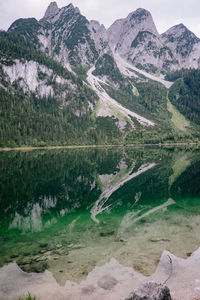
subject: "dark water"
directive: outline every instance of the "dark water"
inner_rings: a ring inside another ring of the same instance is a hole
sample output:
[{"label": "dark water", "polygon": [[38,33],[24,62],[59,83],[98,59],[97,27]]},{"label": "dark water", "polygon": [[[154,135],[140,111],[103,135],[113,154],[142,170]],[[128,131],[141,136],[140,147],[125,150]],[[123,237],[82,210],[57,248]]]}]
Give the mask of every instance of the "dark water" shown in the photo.
[{"label": "dark water", "polygon": [[47,268],[52,271],[56,279],[63,284],[67,279],[77,281],[83,278],[97,265],[103,264],[113,257],[123,264],[134,268],[147,275],[152,273],[155,269],[162,251],[166,249],[181,257],[186,257],[200,246],[200,150],[191,148],[114,148],[110,149],[52,150],[47,151],[41,150],[26,152],[0,152],[0,267],[14,260],[24,270],[28,272],[41,272]]}]

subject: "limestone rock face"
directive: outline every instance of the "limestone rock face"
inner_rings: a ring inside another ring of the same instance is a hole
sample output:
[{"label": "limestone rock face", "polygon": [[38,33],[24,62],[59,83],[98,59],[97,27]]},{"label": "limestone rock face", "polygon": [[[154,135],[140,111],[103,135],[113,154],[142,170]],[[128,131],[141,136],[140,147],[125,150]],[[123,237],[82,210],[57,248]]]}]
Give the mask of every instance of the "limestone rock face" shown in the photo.
[{"label": "limestone rock face", "polygon": [[147,31],[157,36],[158,34],[157,30],[154,23],[151,15],[150,12],[144,9],[139,8],[135,11],[129,14],[126,18],[118,20],[113,23],[108,30],[109,38],[112,44],[115,44],[116,50],[122,54],[126,54],[129,50],[134,39],[135,39],[139,32]]},{"label": "limestone rock face", "polygon": [[46,18],[50,17],[54,15],[59,11],[58,6],[56,2],[51,2],[46,11],[45,14],[44,18]]},{"label": "limestone rock face", "polygon": [[151,15],[149,11],[140,8],[133,12],[128,15],[127,18],[118,20],[114,22],[108,30],[109,39],[115,50],[118,53],[138,67],[146,70],[152,72],[156,72],[156,70],[168,71],[175,68],[178,68],[178,63],[173,55],[172,51],[167,47],[163,43],[161,37],[158,32],[155,25]]},{"label": "limestone rock face", "polygon": [[71,4],[59,9],[56,2],[51,2],[46,11],[44,16],[39,22],[35,19],[21,19],[14,22],[11,26],[9,30],[15,30],[18,32],[22,32],[27,39],[31,40],[36,47],[44,52],[53,59],[58,61],[70,70],[70,65],[81,66],[92,66],[105,54],[112,56],[116,53],[132,64],[137,68],[145,70],[150,73],[166,73],[183,68],[200,68],[200,39],[182,24],[177,25],[171,28],[161,35],[158,32],[150,12],[147,10],[140,8],[135,11],[130,13],[127,17],[117,20],[107,29],[97,21],[88,21],[81,13],[79,9]]},{"label": "limestone rock face", "polygon": [[89,28],[89,21],[81,14],[79,9],[71,4],[68,5],[59,9],[58,10],[57,5],[54,1],[53,3],[51,3],[46,12],[44,18],[41,19],[39,23],[43,25],[39,33],[38,37],[42,47],[42,50],[49,55],[66,66],[69,64],[78,65],[88,65],[94,63],[94,62],[98,55],[98,52],[95,46],[95,43]]},{"label": "limestone rock face", "polygon": [[188,31],[187,27],[182,24],[177,24],[179,25],[174,26],[161,35],[162,39],[162,40],[165,45],[170,48],[174,55],[174,56],[179,63],[179,66],[183,68],[199,68],[200,66],[200,39],[193,33],[189,30]]},{"label": "limestone rock face", "polygon": [[[20,60],[16,60],[12,66],[7,66],[3,65],[2,68],[7,79],[8,83],[12,85],[14,83],[18,84],[23,91],[28,94],[32,92],[36,94],[39,97],[46,97],[50,96],[57,97],[66,97],[68,94],[67,87],[69,90],[74,88],[73,82],[55,74],[54,74],[53,70],[49,68],[34,61],[30,61],[22,62]],[[59,87],[62,86],[67,89],[60,94]]]},{"label": "limestone rock face", "polygon": [[137,289],[127,298],[124,300],[172,300],[169,289],[168,287],[162,284],[159,284],[155,282],[151,281],[143,284]]},{"label": "limestone rock face", "polygon": [[99,55],[104,55],[102,54],[107,53],[111,54],[112,52],[110,46],[108,37],[108,33],[106,29],[102,23],[101,25],[98,21],[92,20],[91,20],[88,26],[88,27],[90,31],[96,47],[99,53]]}]

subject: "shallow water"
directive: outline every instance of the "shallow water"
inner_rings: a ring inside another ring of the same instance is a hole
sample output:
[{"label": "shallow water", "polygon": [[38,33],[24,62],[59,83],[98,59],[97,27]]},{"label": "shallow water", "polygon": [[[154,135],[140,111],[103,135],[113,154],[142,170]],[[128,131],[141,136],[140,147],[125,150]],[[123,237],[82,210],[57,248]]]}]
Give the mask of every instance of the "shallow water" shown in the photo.
[{"label": "shallow water", "polygon": [[200,246],[200,150],[191,148],[117,148],[115,149],[44,150],[9,152],[0,152],[0,246],[0,267],[14,261],[24,270],[28,272],[41,272],[46,269],[50,270],[58,282],[64,285],[66,280],[81,281],[96,265],[102,265],[107,262],[113,257],[124,265],[133,267],[147,276],[154,272],[162,252],[165,248],[177,256],[185,258]]}]

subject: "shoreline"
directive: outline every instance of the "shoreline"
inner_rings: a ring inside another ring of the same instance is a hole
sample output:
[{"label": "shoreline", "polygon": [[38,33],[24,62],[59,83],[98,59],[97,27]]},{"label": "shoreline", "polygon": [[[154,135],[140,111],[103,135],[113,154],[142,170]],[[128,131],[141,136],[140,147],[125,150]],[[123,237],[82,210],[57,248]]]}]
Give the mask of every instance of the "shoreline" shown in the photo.
[{"label": "shoreline", "polygon": [[189,146],[200,145],[200,143],[194,142],[190,143],[186,142],[182,143],[164,143],[148,144],[144,144],[140,143],[136,144],[113,144],[103,145],[79,145],[59,146],[53,146],[35,147],[31,146],[13,147],[0,147],[0,151],[25,151],[30,150],[28,151],[35,150],[45,150],[64,149],[75,149],[94,148],[103,148],[122,147],[151,147],[155,146],[157,147],[176,146]]},{"label": "shoreline", "polygon": [[131,293],[145,282],[153,281],[159,284],[164,282],[168,287],[173,300],[177,300],[200,299],[200,282],[199,278],[200,254],[200,248],[195,251],[186,259],[180,258],[165,250],[162,254],[155,272],[149,276],[144,276],[133,268],[121,265],[114,257],[108,262],[101,266],[95,266],[91,272],[87,275],[86,279],[78,283],[67,280],[64,285],[59,285],[52,273],[47,270],[42,273],[26,273],[21,270],[16,263],[11,263],[0,268],[0,277],[3,288],[0,288],[0,298],[3,300],[10,300],[29,293],[42,300],[49,299],[55,299],[60,300],[65,299],[74,300],[78,299],[87,300],[101,300],[105,299],[110,300],[119,300],[126,299]]}]

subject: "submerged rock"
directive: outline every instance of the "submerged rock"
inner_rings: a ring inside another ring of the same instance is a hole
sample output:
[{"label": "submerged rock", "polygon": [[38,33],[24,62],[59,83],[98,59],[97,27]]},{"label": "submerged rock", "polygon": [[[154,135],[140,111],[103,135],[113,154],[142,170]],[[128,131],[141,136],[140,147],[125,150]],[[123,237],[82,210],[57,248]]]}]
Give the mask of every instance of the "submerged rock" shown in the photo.
[{"label": "submerged rock", "polygon": [[87,286],[82,288],[81,290],[82,294],[89,295],[91,294],[95,291],[95,287],[94,286],[90,284],[90,285]]},{"label": "submerged rock", "polygon": [[150,241],[155,243],[158,242],[170,242],[170,240],[165,238],[151,238]]},{"label": "submerged rock", "polygon": [[168,287],[162,284],[159,284],[155,282],[151,281],[143,284],[131,294],[128,298],[124,299],[125,300],[172,300],[170,293],[170,291]]},{"label": "submerged rock", "polygon": [[38,259],[34,261],[38,262],[47,260],[47,257],[46,256],[42,256],[43,257],[36,258]]},{"label": "submerged rock", "polygon": [[41,243],[40,242],[39,247],[44,248],[45,248],[49,245],[46,243]]},{"label": "submerged rock", "polygon": [[43,261],[38,261],[40,262],[33,262],[29,264],[23,265],[19,265],[21,269],[25,272],[30,273],[40,273],[44,272],[47,268],[48,267],[47,263]]},{"label": "submerged rock", "polygon": [[112,289],[117,283],[117,280],[113,277],[110,275],[105,275],[99,279],[97,283],[99,287],[104,288],[102,289],[108,290]]},{"label": "submerged rock", "polygon": [[100,236],[102,237],[106,237],[109,236],[114,235],[115,232],[114,231],[110,231],[108,232],[100,232]]},{"label": "submerged rock", "polygon": [[13,254],[9,256],[11,257],[9,258],[14,259],[18,257],[18,255],[17,254]]},{"label": "submerged rock", "polygon": [[77,249],[75,250],[80,249],[85,247],[81,244],[75,244],[77,245],[73,245],[72,248],[73,249]]}]

